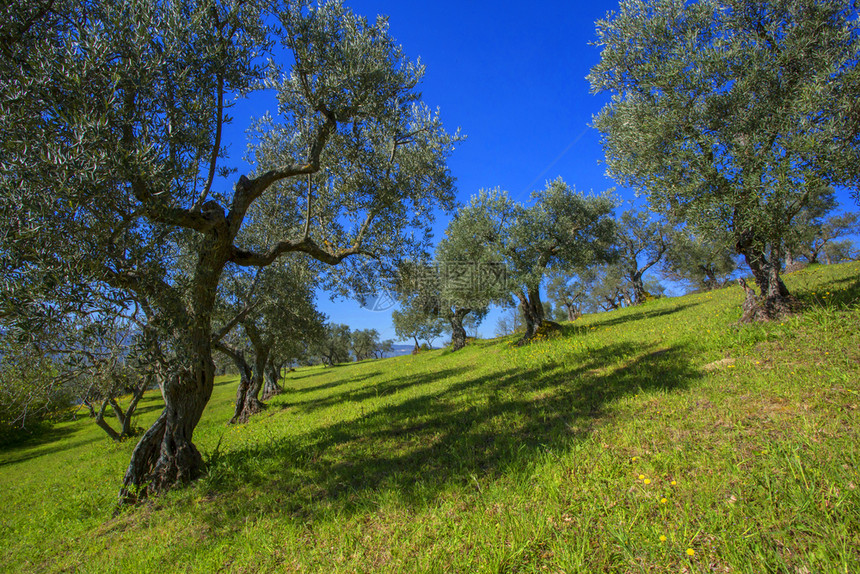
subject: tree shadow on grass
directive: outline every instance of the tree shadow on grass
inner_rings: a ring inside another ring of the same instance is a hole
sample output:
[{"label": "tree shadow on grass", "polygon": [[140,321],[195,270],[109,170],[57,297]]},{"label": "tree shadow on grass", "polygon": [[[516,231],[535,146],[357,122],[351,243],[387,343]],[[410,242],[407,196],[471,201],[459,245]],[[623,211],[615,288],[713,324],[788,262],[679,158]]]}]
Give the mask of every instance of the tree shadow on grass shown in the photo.
[{"label": "tree shadow on grass", "polygon": [[633,321],[637,321],[669,315],[701,304],[700,302],[693,302],[678,305],[664,309],[650,309],[646,307],[637,312],[621,315],[613,312],[612,317],[585,325],[578,325],[576,321],[572,323],[562,324],[563,333],[567,335],[580,334],[586,332],[592,328],[603,328]]},{"label": "tree shadow on grass", "polygon": [[[442,379],[464,373],[468,368],[461,368],[447,369],[421,375],[415,375],[387,380],[379,383],[361,387],[353,391],[348,391],[321,398],[304,401],[288,401],[281,404],[282,408],[294,408],[303,414],[308,414],[321,409],[331,407],[348,402],[362,402],[368,400],[387,396],[409,388],[429,384]],[[324,388],[334,388],[372,378],[379,377],[382,373],[378,372],[370,375],[350,378],[337,384],[333,383],[311,388],[313,390],[318,390]]]},{"label": "tree shadow on grass", "polygon": [[824,291],[813,291],[808,288],[802,289],[796,289],[796,293],[792,292],[801,303],[801,310],[823,305],[846,306],[856,306],[860,301],[860,278],[856,277],[847,277],[827,282],[826,286],[819,287]]},{"label": "tree shadow on grass", "polygon": [[[447,377],[458,375],[460,380],[443,389],[375,409],[371,406],[365,416],[292,437],[285,437],[223,453],[212,465],[204,485],[219,502],[204,510],[204,516],[216,529],[253,514],[288,514],[304,520],[362,512],[373,507],[379,493],[395,494],[406,505],[420,507],[431,503],[451,486],[508,473],[528,472],[529,462],[548,450],[563,451],[589,436],[610,403],[624,396],[655,388],[669,390],[684,389],[701,374],[689,361],[687,351],[679,347],[658,349],[650,344],[617,343],[590,354],[586,362],[573,369],[550,363],[528,370],[510,368],[482,376],[467,377],[465,367],[421,376],[411,386],[437,384]],[[390,389],[405,389],[413,377],[402,377],[388,383]],[[233,494],[242,489],[258,492],[256,497],[244,497]],[[355,397],[367,397],[367,391]]]},{"label": "tree shadow on grass", "polygon": [[236,384],[239,379],[239,375],[230,374],[228,375],[219,376],[218,378],[222,378],[222,380],[215,382],[213,386],[216,387],[227,385]]},{"label": "tree shadow on grass", "polygon": [[[281,382],[287,395],[291,397],[317,392],[324,390],[333,389],[342,386],[352,384],[382,375],[382,371],[376,371],[371,373],[357,377],[352,377],[348,379],[343,379],[308,387],[296,388],[291,388],[287,385],[291,382],[304,377],[294,377],[282,379]],[[322,373],[315,373],[318,375]]]},{"label": "tree shadow on grass", "polygon": [[[100,437],[96,437],[74,441],[68,439],[79,433],[81,429],[65,428],[51,428],[41,433],[37,436],[9,447],[4,447],[0,456],[0,467],[19,463],[29,460],[62,452],[68,450],[74,449],[100,441]],[[52,443],[57,443],[49,448],[39,448]],[[109,440],[106,434],[105,439]]]}]

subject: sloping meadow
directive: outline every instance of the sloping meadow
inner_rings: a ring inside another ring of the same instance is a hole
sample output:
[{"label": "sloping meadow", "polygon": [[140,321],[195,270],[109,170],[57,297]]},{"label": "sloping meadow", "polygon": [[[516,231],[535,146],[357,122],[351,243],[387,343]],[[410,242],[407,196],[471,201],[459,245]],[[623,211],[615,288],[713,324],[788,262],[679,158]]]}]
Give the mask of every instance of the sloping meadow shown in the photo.
[{"label": "sloping meadow", "polygon": [[[155,571],[244,572],[860,572],[860,460],[858,417],[860,397],[860,262],[811,268],[785,277],[806,310],[781,322],[737,327],[743,295],[739,287],[669,299],[565,323],[561,335],[516,348],[513,337],[473,342],[460,352],[439,351],[325,368],[306,368],[285,374],[286,391],[246,425],[228,426],[236,378],[221,378],[194,439],[208,460],[208,473],[195,484],[114,514],[117,489],[135,441],[115,445],[83,414],[28,442],[0,453],[0,571],[151,572]],[[156,393],[142,402],[139,426],[147,426],[160,412]]]}]

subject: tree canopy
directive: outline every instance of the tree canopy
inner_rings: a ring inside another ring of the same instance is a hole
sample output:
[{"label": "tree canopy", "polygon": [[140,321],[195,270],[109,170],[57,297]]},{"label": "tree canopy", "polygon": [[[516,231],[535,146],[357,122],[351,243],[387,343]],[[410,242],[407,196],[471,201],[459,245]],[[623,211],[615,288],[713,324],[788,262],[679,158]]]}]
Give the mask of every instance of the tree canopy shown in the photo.
[{"label": "tree canopy", "polygon": [[482,250],[486,255],[504,264],[507,271],[505,286],[506,295],[517,300],[526,325],[523,342],[532,338],[545,319],[540,290],[546,275],[553,271],[574,269],[614,258],[614,245],[615,224],[611,217],[616,202],[606,194],[585,196],[559,178],[547,184],[546,189],[533,192],[528,206],[513,201],[502,190],[482,191],[473,197],[470,203],[459,211],[448,229],[448,237]]},{"label": "tree canopy", "polygon": [[730,230],[737,251],[745,256],[770,310],[781,308],[789,292],[779,278],[782,240],[791,222],[813,192],[826,185],[843,185],[856,190],[860,184],[860,115],[856,94],[860,85],[860,23],[851,2],[844,0],[805,0],[748,2],[744,0],[629,0],[597,24],[597,45],[601,47],[601,59],[588,76],[594,93],[609,92],[613,98],[593,120],[602,135],[610,175],[648,197],[653,208],[704,230]]},{"label": "tree canopy", "polygon": [[[434,207],[451,208],[454,185],[445,162],[459,136],[446,133],[438,117],[424,106],[417,88],[425,69],[407,59],[389,34],[385,18],[368,21],[334,1],[323,3],[213,0],[160,3],[146,0],[56,0],[39,9],[21,1],[3,30],[0,64],[0,221],[3,303],[7,308],[34,300],[85,300],[93,293],[112,288],[146,307],[176,358],[163,386],[165,411],[139,442],[126,475],[123,497],[127,500],[198,476],[203,461],[193,442],[193,431],[213,390],[212,323],[220,278],[227,264],[262,268],[288,253],[301,253],[326,265],[336,265],[352,257],[373,256],[380,266],[424,248],[426,226]],[[253,89],[274,89],[279,108],[259,121],[249,157],[254,170],[235,178],[232,188],[224,189],[217,176],[230,176],[222,134],[230,102]],[[246,223],[264,225],[268,217],[283,223],[264,242],[239,234]],[[351,275],[339,280],[350,288]]]}]

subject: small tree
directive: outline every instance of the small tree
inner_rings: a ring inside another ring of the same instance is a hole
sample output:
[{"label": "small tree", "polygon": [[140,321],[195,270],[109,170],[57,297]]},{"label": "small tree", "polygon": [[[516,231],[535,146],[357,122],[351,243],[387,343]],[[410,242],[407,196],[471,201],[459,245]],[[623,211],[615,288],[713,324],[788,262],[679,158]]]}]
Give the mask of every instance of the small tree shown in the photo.
[{"label": "small tree", "polygon": [[564,273],[560,272],[552,274],[547,287],[547,296],[556,303],[556,315],[562,320],[572,321],[578,319],[582,314],[582,307],[590,287],[589,280],[594,281],[594,274],[583,271],[579,273]]},{"label": "small tree", "polygon": [[376,357],[376,351],[380,348],[381,342],[379,338],[379,333],[376,329],[352,330],[350,340],[351,350],[355,361],[360,361]]},{"label": "small tree", "polygon": [[556,270],[582,267],[612,258],[615,227],[611,217],[615,202],[606,195],[586,197],[569,186],[559,178],[549,183],[545,189],[532,194],[530,207],[525,207],[510,200],[505,193],[498,190],[491,192],[481,191],[458,215],[452,225],[459,222],[463,229],[456,232],[472,243],[485,242],[487,249],[507,265],[508,274],[507,281],[508,291],[517,299],[527,329],[520,343],[525,343],[535,335],[545,319],[540,290],[546,274]]},{"label": "small tree", "polygon": [[[848,213],[829,215],[838,205],[833,189],[827,188],[811,195],[807,203],[794,219],[785,239],[785,266],[790,269],[796,257],[801,257],[811,264],[818,263],[819,257],[824,255],[826,260],[830,259],[828,248],[840,238],[857,233],[860,229],[858,225],[858,213]],[[835,253],[842,250],[837,250],[830,253]]]},{"label": "small tree", "polygon": [[[233,318],[242,332],[238,346],[218,339],[215,344],[217,349],[231,357],[242,375],[238,389],[235,412],[231,422],[246,422],[249,417],[265,408],[263,400],[281,391],[277,382],[283,362],[298,354],[302,346],[321,335],[324,317],[316,310],[311,282],[313,275],[303,260],[296,258],[285,258],[251,276],[238,267],[228,267],[229,279],[223,282],[224,296],[225,317]],[[230,328],[229,321],[221,330]]]},{"label": "small tree", "polygon": [[335,324],[329,323],[324,326],[323,333],[321,337],[310,345],[309,351],[309,355],[316,358],[326,366],[330,366],[348,361],[350,357],[351,333],[349,326],[341,324]]},{"label": "small tree", "polygon": [[491,304],[506,301],[508,297],[507,272],[495,242],[505,230],[503,222],[505,217],[513,214],[514,205],[505,195],[482,192],[467,206],[459,209],[446,229],[445,236],[436,249],[436,265],[429,269],[422,281],[432,295],[432,309],[448,321],[451,329],[451,346],[455,351],[465,347],[467,334],[463,323],[470,314],[485,315]]},{"label": "small tree", "polygon": [[401,310],[392,311],[392,319],[396,334],[401,339],[413,339],[416,350],[420,348],[419,340],[424,340],[431,348],[433,340],[441,336],[445,329],[445,320],[432,314],[421,299],[414,297],[403,304]]},{"label": "small tree", "polygon": [[623,213],[618,224],[616,237],[619,259],[618,263],[633,293],[633,304],[640,304],[644,302],[646,295],[644,275],[650,269],[659,263],[671,245],[673,234],[672,225],[654,218],[645,211],[635,211],[631,209]]},{"label": "small tree", "polygon": [[524,329],[524,323],[520,310],[517,306],[506,308],[497,321],[495,333],[498,336],[503,336],[512,335]]},{"label": "small tree", "polygon": [[586,299],[585,307],[595,311],[608,311],[618,309],[624,306],[631,306],[633,302],[632,290],[625,276],[624,270],[618,264],[608,264],[588,269],[589,273],[593,273],[593,281],[588,282],[589,288]]},{"label": "small tree", "polygon": [[708,291],[725,286],[738,267],[736,254],[731,244],[731,237],[726,233],[717,233],[709,237],[684,229],[676,233],[673,241],[666,253],[662,266],[663,275],[670,280],[685,282],[695,290]]}]

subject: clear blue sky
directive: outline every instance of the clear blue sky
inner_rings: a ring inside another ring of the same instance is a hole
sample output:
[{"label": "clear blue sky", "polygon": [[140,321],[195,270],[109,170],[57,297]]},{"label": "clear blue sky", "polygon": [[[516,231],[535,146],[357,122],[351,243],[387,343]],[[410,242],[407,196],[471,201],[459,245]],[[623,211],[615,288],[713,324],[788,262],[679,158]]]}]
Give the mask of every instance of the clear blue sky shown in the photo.
[{"label": "clear blue sky", "polygon": [[[544,187],[546,181],[560,176],[580,190],[600,192],[615,185],[604,174],[606,167],[597,163],[603,156],[597,131],[589,127],[591,116],[601,108],[607,98],[590,95],[586,76],[599,57],[598,47],[588,45],[594,39],[594,21],[617,7],[617,2],[558,2],[345,0],[355,12],[372,18],[376,13],[389,16],[391,35],[399,41],[409,59],[420,57],[427,69],[422,89],[424,100],[431,108],[439,107],[445,124],[450,132],[459,126],[468,139],[456,150],[448,164],[457,180],[458,198],[464,203],[481,188],[501,187],[517,198],[525,201],[532,190]],[[350,324],[354,328],[377,328],[385,338],[395,338],[389,312],[372,312],[344,302],[333,304],[321,298],[319,307],[334,320]],[[480,327],[482,336],[492,336],[498,314],[493,312]],[[448,221],[436,221],[436,240],[441,236]],[[618,190],[621,196],[632,199],[632,194]]]},{"label": "clear blue sky", "polygon": [[[357,13],[372,19],[377,14],[389,15],[390,31],[411,60],[420,57],[427,70],[421,89],[426,103],[432,108],[439,107],[449,132],[459,127],[468,138],[454,153],[448,164],[457,180],[458,198],[464,203],[481,188],[502,187],[516,199],[526,200],[530,192],[559,176],[579,190],[599,192],[614,187],[621,199],[633,201],[633,193],[606,178],[598,132],[589,126],[592,116],[600,110],[609,97],[591,95],[586,76],[599,59],[599,48],[588,44],[595,38],[594,22],[618,7],[618,1],[598,0],[586,3],[562,1],[541,2],[422,0],[344,0]],[[324,294],[317,303],[333,322],[347,323],[353,328],[376,328],[384,338],[396,338],[389,312],[373,312],[348,301],[331,302]],[[482,336],[492,336],[499,313],[491,313],[480,329]],[[844,190],[838,193],[843,209],[855,209]],[[232,155],[240,154],[245,145],[240,141],[230,141]],[[435,224],[435,240],[440,237],[448,221],[442,219]],[[247,104],[233,110],[238,125],[242,123]],[[266,110],[252,107],[250,113],[258,117]]]}]

